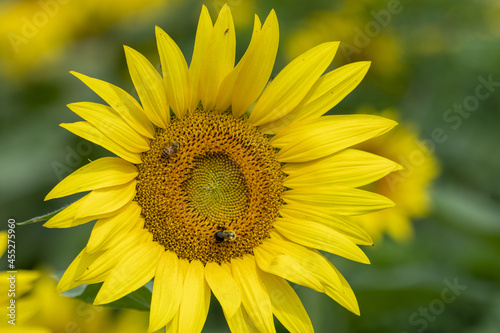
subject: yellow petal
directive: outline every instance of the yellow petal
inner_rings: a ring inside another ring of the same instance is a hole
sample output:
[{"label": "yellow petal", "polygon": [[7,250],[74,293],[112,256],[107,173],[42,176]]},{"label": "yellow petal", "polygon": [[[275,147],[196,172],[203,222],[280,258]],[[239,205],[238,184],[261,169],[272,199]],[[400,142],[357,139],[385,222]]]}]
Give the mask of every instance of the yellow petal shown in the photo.
[{"label": "yellow petal", "polygon": [[314,332],[313,326],[307,313],[299,298],[293,289],[284,279],[274,275],[265,273],[261,273],[261,277],[270,296],[274,314],[279,321],[283,324],[288,331],[300,333]]},{"label": "yellow petal", "polygon": [[120,211],[135,197],[136,191],[136,181],[134,180],[126,184],[114,186],[95,190],[88,194],[76,213],[75,219],[91,216],[103,215],[115,212]]},{"label": "yellow petal", "polygon": [[205,267],[205,278],[212,291],[220,303],[225,313],[229,316],[233,316],[240,306],[241,304],[241,292],[239,286],[232,276],[231,270],[227,263],[220,265],[214,262],[208,262]]},{"label": "yellow petal", "polygon": [[327,211],[331,211],[338,214],[350,216],[355,215],[360,215],[374,212],[383,209],[393,207],[394,203],[389,199],[379,194],[358,189],[332,186],[321,187],[315,186],[310,188],[302,187],[297,189],[286,191],[283,196],[284,201],[288,203],[302,203],[315,206],[322,207]]},{"label": "yellow petal", "polygon": [[288,163],[281,169],[289,175],[284,181],[284,185],[289,188],[297,188],[303,186],[328,185],[334,185],[352,187],[360,187],[380,179],[390,173],[402,169],[400,165],[392,161],[377,155],[362,151],[353,149],[346,149],[335,154],[311,162],[301,163]]},{"label": "yellow petal", "polygon": [[342,287],[340,290],[330,288],[329,286],[325,286],[325,293],[334,300],[347,309],[355,314],[359,316],[360,314],[358,303],[356,299],[355,295],[352,289],[346,280],[334,265],[330,263],[331,267],[335,270],[341,281]]},{"label": "yellow petal", "polygon": [[179,332],[194,333],[198,333],[202,331],[208,313],[210,302],[210,289],[207,284],[204,277],[204,268],[202,263],[198,260],[192,260],[189,264],[184,282],[183,293],[179,311]]},{"label": "yellow petal", "polygon": [[141,213],[141,208],[136,201],[132,201],[124,210],[117,214],[108,218],[99,219],[95,224],[93,228],[86,247],[88,253],[107,249],[111,244],[111,239],[122,236],[130,231],[137,223]]},{"label": "yellow petal", "polygon": [[[179,333],[178,326],[179,328],[179,313],[177,313],[174,317],[165,327],[165,333]],[[148,333],[152,331],[150,331],[148,330]]]},{"label": "yellow petal", "polygon": [[238,284],[240,285],[242,297],[242,303],[249,316],[259,331],[264,332],[275,332],[272,310],[271,300],[267,291],[257,272],[258,269],[256,265],[253,256],[247,255],[240,258],[232,259],[231,264],[233,275]]},{"label": "yellow petal", "polygon": [[235,116],[239,116],[243,115],[261,94],[268,81],[273,69],[279,42],[279,29],[278,22],[275,11],[272,9],[263,25],[257,40],[254,45],[250,45],[248,52],[247,50],[248,55],[241,67],[240,72],[236,81],[232,97],[232,111]]},{"label": "yellow petal", "polygon": [[99,253],[87,254],[84,248],[66,270],[59,282],[55,290],[59,293],[69,290],[81,284],[81,283],[75,281],[78,276],[82,274],[99,255]]},{"label": "yellow petal", "polygon": [[395,121],[381,117],[369,115],[336,115],[332,116],[324,116],[316,119],[299,122],[283,130],[271,139],[271,144],[276,147],[281,149],[276,156],[282,162],[305,162],[320,158],[334,153],[340,150],[380,135],[388,131],[397,124]]},{"label": "yellow petal", "polygon": [[140,154],[131,152],[125,148],[113,141],[107,137],[101,132],[96,128],[89,123],[84,121],[79,122],[71,123],[66,123],[60,124],[60,126],[77,135],[87,140],[97,144],[110,151],[129,162],[136,164],[142,163],[141,156]]},{"label": "yellow petal", "polygon": [[319,45],[301,55],[286,66],[266,88],[253,109],[248,120],[255,126],[259,126],[276,120],[284,116],[297,106],[307,93],[330,64],[338,47],[339,42],[332,42]]},{"label": "yellow petal", "polygon": [[253,32],[249,47],[235,68],[229,72],[227,76],[223,79],[219,87],[216,101],[217,111],[224,111],[230,107],[232,98],[234,88],[235,90],[235,85],[243,65],[246,61],[249,55],[249,50],[255,47],[256,41],[259,35],[261,27],[261,23],[257,15],[255,15],[254,29]]},{"label": "yellow petal", "polygon": [[331,269],[329,261],[323,256],[315,251],[295,243],[282,238],[275,232],[271,232],[271,238],[266,239],[266,241],[254,250],[257,263],[263,271],[279,276],[297,284],[299,284],[320,292],[324,292],[323,286],[326,280],[332,287],[337,286],[338,290],[341,285],[340,280],[336,273]]},{"label": "yellow petal", "polygon": [[78,78],[112,107],[135,131],[144,136],[150,138],[154,138],[154,128],[137,101],[129,94],[122,89],[107,82],[86,76],[82,74],[74,72],[69,72]]},{"label": "yellow petal", "polygon": [[[152,242],[152,234],[144,229],[139,230],[134,230],[123,236],[117,244],[103,252],[99,250],[99,256],[80,275],[75,276],[78,282],[85,283],[96,283],[96,281],[104,281],[109,275],[116,265],[124,258],[135,251],[136,248],[141,244]],[[90,253],[87,250],[86,248],[86,253]]]},{"label": "yellow petal", "polygon": [[71,174],[64,179],[53,188],[45,198],[45,200],[67,196],[76,193],[128,183],[137,177],[138,171],[135,166],[119,158],[111,157],[105,157],[96,160],[82,167]]},{"label": "yellow petal", "polygon": [[297,121],[309,118],[319,117],[334,107],[346,96],[357,87],[367,73],[371,63],[366,61],[348,64],[330,72],[320,78],[294,111],[297,115]]},{"label": "yellow petal", "polygon": [[164,83],[161,76],[154,67],[142,54],[127,46],[124,47],[128,66],[131,78],[141,101],[145,113],[151,122],[160,127],[165,128],[170,120],[170,111],[167,100]]},{"label": "yellow petal", "polygon": [[329,212],[328,213],[318,210],[315,206],[303,204],[302,203],[298,204],[297,203],[284,205],[280,208],[280,215],[288,219],[293,219],[295,218],[304,220],[317,222],[329,227],[340,232],[350,239],[356,244],[363,245],[373,245],[373,241],[368,232],[347,217]]},{"label": "yellow petal", "polygon": [[167,100],[176,116],[181,117],[185,114],[190,103],[190,80],[186,61],[181,51],[175,42],[160,28],[156,26],[156,31],[157,45],[161,62]]},{"label": "yellow petal", "polygon": [[261,127],[261,131],[270,134],[275,134],[285,127],[297,121],[306,119],[319,117],[334,107],[358,85],[366,74],[371,62],[357,62],[343,66],[328,73],[319,78],[300,103],[288,114],[284,117]]},{"label": "yellow petal", "polygon": [[335,254],[346,258],[352,260],[364,263],[369,263],[369,260],[361,249],[354,244],[350,239],[340,233],[321,224],[305,220],[295,219],[278,219],[273,223],[273,227],[280,233],[288,239],[304,246],[317,249]]},{"label": "yellow petal", "polygon": [[66,105],[67,107],[87,121],[107,137],[119,145],[126,148],[133,153],[140,153],[149,150],[149,140],[137,132],[125,122],[113,108],[102,104],[87,102],[79,102]]},{"label": "yellow petal", "polygon": [[231,316],[224,312],[225,317],[231,332],[246,333],[259,333],[259,330],[255,326],[255,325],[251,319],[243,306],[240,306],[236,312]]},{"label": "yellow petal", "polygon": [[230,10],[226,3],[219,13],[218,18],[211,33],[210,39],[203,62],[200,75],[200,84],[199,89],[201,100],[205,110],[211,110],[215,105],[216,99],[220,84],[227,74],[233,69],[235,60],[235,43],[236,45],[234,24]]},{"label": "yellow petal", "polygon": [[199,90],[200,82],[200,75],[203,62],[209,43],[213,27],[212,21],[205,5],[202,5],[202,11],[199,20],[196,35],[195,43],[191,63],[189,68],[189,72],[191,80],[191,97],[190,110],[192,111],[196,109],[200,101],[200,94]]},{"label": "yellow petal", "polygon": [[89,216],[82,218],[74,218],[81,205],[88,197],[91,194],[87,194],[87,195],[78,200],[67,207],[58,213],[46,222],[43,226],[49,228],[67,228],[77,226],[89,222],[93,220],[102,217],[100,216]]},{"label": "yellow petal", "polygon": [[101,287],[94,301],[95,305],[110,303],[134,291],[142,286],[152,279],[155,273],[156,267],[161,254],[165,250],[162,246],[153,242],[140,244],[131,251],[123,258],[111,272]]},{"label": "yellow petal", "polygon": [[180,303],[183,293],[183,288],[184,276],[179,267],[179,260],[176,254],[170,251],[165,251],[160,258],[156,272],[154,283],[151,304],[150,320],[148,332],[152,332],[162,328],[174,318],[178,312]]}]

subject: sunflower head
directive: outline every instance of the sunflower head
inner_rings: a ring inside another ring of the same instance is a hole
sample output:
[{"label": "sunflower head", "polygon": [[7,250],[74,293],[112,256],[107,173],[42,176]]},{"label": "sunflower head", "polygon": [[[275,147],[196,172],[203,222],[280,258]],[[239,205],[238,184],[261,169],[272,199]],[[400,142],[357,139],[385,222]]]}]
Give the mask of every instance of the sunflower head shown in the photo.
[{"label": "sunflower head", "polygon": [[115,85],[77,73],[73,73],[109,104],[73,103],[68,106],[85,120],[62,127],[109,150],[118,156],[98,159],[76,171],[61,182],[47,195],[48,199],[86,191],[91,191],[47,222],[46,227],[68,227],[97,220],[87,245],[69,267],[59,283],[58,290],[68,290],[80,284],[104,282],[95,300],[96,304],[109,303],[135,290],[154,278],[149,331],[166,326],[168,332],[200,332],[205,321],[212,292],[219,301],[232,331],[274,332],[273,314],[292,332],[312,332],[312,325],[298,297],[286,280],[323,292],[353,312],[360,313],[354,294],[341,274],[317,249],[365,263],[369,260],[357,245],[372,245],[371,237],[348,217],[391,207],[393,202],[380,195],[359,189],[399,168],[395,162],[349,147],[389,131],[397,123],[386,118],[370,115],[322,116],[357,86],[368,70],[369,62],[353,63],[325,73],[340,43],[334,42],[321,44],[297,57],[269,82],[278,46],[278,21],[273,10],[263,23],[255,16],[253,35],[247,50],[235,67],[235,33],[230,9],[224,6],[214,24],[204,6],[200,18],[190,66],[174,41],[158,27],[156,31],[162,74],[137,51],[125,46],[127,62],[140,102]]}]

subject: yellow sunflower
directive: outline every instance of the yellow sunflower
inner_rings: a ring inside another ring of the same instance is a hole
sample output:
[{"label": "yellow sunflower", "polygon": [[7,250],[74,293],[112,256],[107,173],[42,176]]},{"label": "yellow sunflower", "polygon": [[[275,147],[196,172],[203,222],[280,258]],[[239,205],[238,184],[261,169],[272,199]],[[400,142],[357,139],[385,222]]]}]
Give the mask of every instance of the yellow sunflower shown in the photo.
[{"label": "yellow sunflower", "polygon": [[[428,188],[439,173],[439,165],[437,160],[428,149],[424,142],[419,138],[417,130],[411,124],[401,123],[397,129],[379,137],[364,142],[355,147],[385,157],[398,162],[402,168],[369,185],[370,189],[391,199],[395,203],[395,207],[370,214],[358,216],[354,220],[359,223],[377,240],[385,233],[399,241],[406,241],[412,237],[413,231],[411,223],[412,219],[422,217],[426,215],[430,207]],[[367,108],[360,111],[364,113],[375,114],[389,118],[398,120],[399,116],[394,110],[388,109],[381,112]]]},{"label": "yellow sunflower", "polygon": [[278,47],[278,21],[273,10],[263,24],[255,15],[253,34],[247,51],[235,67],[235,32],[230,10],[224,5],[214,25],[206,8],[202,9],[195,41],[193,56],[189,68],[177,44],[158,27],[156,34],[163,76],[157,73],[152,64],[135,50],[125,47],[129,71],[141,103],[117,86],[77,73],[73,73],[110,106],[87,102],[70,104],[69,108],[86,121],[60,125],[79,136],[102,146],[119,156],[100,158],[76,171],[58,184],[45,198],[50,199],[86,191],[92,191],[48,221],[45,226],[55,228],[71,227],[97,219],[87,245],[67,269],[58,286],[60,292],[82,284],[103,282],[94,304],[105,304],[125,296],[154,278],[149,332],[165,326],[167,332],[200,332],[206,319],[212,291],[220,303],[231,332],[275,332],[273,314],[290,332],[313,332],[312,324],[298,297],[286,280],[325,293],[352,312],[359,314],[357,302],[351,289],[341,274],[317,249],[365,263],[369,260],[357,245],[372,245],[372,240],[365,231],[349,220],[348,216],[362,214],[393,206],[392,201],[380,195],[355,188],[375,181],[399,167],[395,162],[349,147],[389,131],[397,122],[374,115],[346,115],[322,116],[358,85],[370,66],[367,62],[349,64],[323,75],[340,43],[330,42],[314,47],[291,62],[268,84]]}]

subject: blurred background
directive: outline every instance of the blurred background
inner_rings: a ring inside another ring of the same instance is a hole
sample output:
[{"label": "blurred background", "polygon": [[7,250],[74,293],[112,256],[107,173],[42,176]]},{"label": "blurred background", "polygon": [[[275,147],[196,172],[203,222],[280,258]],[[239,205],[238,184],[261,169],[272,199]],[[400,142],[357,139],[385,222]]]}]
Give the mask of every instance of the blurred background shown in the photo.
[{"label": "blurred background", "polygon": [[[254,12],[263,20],[272,8],[276,10],[280,26],[280,47],[273,73],[277,74],[288,62],[311,47],[325,41],[340,40],[341,44],[331,69],[356,61],[367,60],[373,63],[361,85],[329,113],[384,112],[400,121],[399,133],[373,144],[372,150],[405,165],[405,172],[384,181],[390,185],[388,196],[406,208],[394,214],[366,222],[373,229],[375,246],[364,248],[372,265],[364,265],[333,256],[329,257],[349,281],[358,299],[362,316],[353,315],[325,295],[300,287],[296,287],[317,332],[453,332],[496,333],[500,326],[500,166],[500,133],[500,2],[493,0],[443,1],[380,0],[342,1],[229,0],[237,31],[237,60],[244,53],[250,39]],[[154,30],[155,25],[161,26],[178,44],[190,62],[201,4],[207,5],[214,21],[223,1],[136,0],[132,1],[3,0],[0,4],[0,178],[1,229],[7,229],[7,219],[12,218],[19,222],[57,209],[76,200],[77,196],[44,202],[43,198],[59,181],[92,159],[111,155],[107,151],[76,137],[57,124],[79,120],[65,105],[77,101],[99,101],[98,97],[67,72],[72,70],[113,83],[135,95],[127,69],[123,49],[124,43],[141,52],[159,67]],[[64,270],[85,245],[92,227],[92,223],[70,229],[48,229],[36,224],[16,227],[16,268],[58,273]],[[204,332],[229,332],[219,305],[213,299]],[[7,270],[7,258],[2,256],[0,270]],[[119,322],[121,313],[111,313]],[[145,328],[147,324],[147,313],[143,313]],[[287,331],[279,325],[278,332]]]}]

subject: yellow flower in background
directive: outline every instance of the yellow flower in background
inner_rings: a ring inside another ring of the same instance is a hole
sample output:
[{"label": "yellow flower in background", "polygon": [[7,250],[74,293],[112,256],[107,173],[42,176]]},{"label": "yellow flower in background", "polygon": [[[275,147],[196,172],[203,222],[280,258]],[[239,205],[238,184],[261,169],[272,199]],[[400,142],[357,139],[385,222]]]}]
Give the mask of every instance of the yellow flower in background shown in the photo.
[{"label": "yellow flower in background", "polygon": [[11,76],[23,76],[35,68],[55,60],[68,43],[74,40],[106,29],[125,17],[135,15],[142,10],[157,10],[158,6],[166,4],[167,0],[154,0],[128,1],[110,0],[106,1],[94,0],[79,1],[59,0],[23,0],[4,2],[0,4],[0,34],[4,37],[0,41],[0,64],[2,71]]},{"label": "yellow flower in background", "polygon": [[[31,332],[36,333],[41,332],[45,333],[58,332],[103,333],[131,333],[146,332],[148,325],[148,313],[134,310],[122,310],[118,312],[109,307],[94,306],[79,300],[56,294],[56,281],[46,273],[35,271],[23,271],[17,273],[18,284],[30,279],[30,289],[16,298],[16,326],[8,324],[4,319],[0,324],[0,330],[5,333],[12,332]],[[3,318],[9,318],[5,312],[7,305],[3,302],[6,297],[2,296],[2,308]]]},{"label": "yellow flower in background", "polygon": [[[288,57],[292,58],[299,54],[303,49],[330,40],[339,40],[343,41],[340,47],[339,55],[336,65],[369,59],[372,63],[371,72],[382,78],[392,78],[401,73],[404,68],[402,51],[398,41],[390,26],[372,16],[364,4],[350,1],[335,10],[309,13],[305,24],[292,33],[285,42],[285,49]],[[381,10],[385,10],[382,6]]]},{"label": "yellow flower in background", "polygon": [[352,63],[323,75],[333,58],[340,43],[330,42],[319,45],[297,57],[269,83],[278,47],[278,20],[273,10],[263,24],[256,15],[253,34],[247,51],[235,67],[235,32],[230,9],[224,5],[214,25],[204,6],[200,18],[190,67],[175,42],[160,28],[155,29],[163,77],[144,56],[126,45],[125,52],[130,73],[141,104],[123,90],[109,83],[80,74],[73,73],[110,105],[85,102],[70,104],[69,108],[86,121],[60,125],[79,136],[102,146],[119,156],[100,158],[76,171],[58,184],[45,198],[52,199],[80,192],[92,191],[47,221],[45,227],[62,228],[76,226],[97,219],[87,245],[70,265],[58,285],[58,291],[69,290],[81,284],[103,283],[94,303],[105,304],[125,296],[154,278],[149,332],[166,326],[166,332],[200,332],[205,322],[212,292],[220,303],[232,332],[275,332],[273,315],[291,332],[313,332],[312,324],[298,297],[286,280],[325,293],[350,311],[359,314],[358,304],[350,287],[335,267],[317,249],[367,264],[369,260],[357,245],[372,245],[371,237],[348,218],[393,206],[392,201],[380,195],[359,189],[397,169],[398,165],[390,160],[349,147],[387,132],[397,123],[382,117],[370,115],[323,115],[355,88],[367,72],[369,62]]},{"label": "yellow flower in background", "polygon": [[[396,240],[405,241],[413,235],[412,219],[425,216],[428,212],[430,204],[428,193],[428,189],[439,172],[438,161],[428,150],[424,142],[419,139],[418,132],[411,124],[401,123],[396,129],[385,135],[361,143],[357,148],[397,161],[404,168],[388,175],[369,186],[370,190],[383,195],[394,201],[395,207],[370,214],[355,217],[355,221],[359,222],[375,239],[380,239],[383,233],[387,233]],[[359,113],[375,114],[399,121],[399,116],[395,111],[390,109],[378,112],[373,109],[362,109]]]}]

